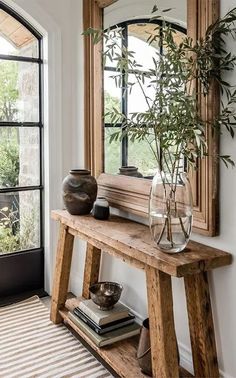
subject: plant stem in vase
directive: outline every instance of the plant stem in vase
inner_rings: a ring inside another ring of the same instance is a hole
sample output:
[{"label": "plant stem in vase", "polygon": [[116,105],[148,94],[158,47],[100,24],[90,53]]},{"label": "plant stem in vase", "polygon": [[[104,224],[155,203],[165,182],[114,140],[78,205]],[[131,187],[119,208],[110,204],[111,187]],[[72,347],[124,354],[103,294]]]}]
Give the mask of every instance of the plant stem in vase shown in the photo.
[{"label": "plant stem in vase", "polygon": [[186,246],[190,237],[192,225],[192,196],[191,187],[186,173],[179,173],[174,175],[174,178],[162,171],[157,173],[154,178],[152,183],[152,187],[150,195],[149,212],[149,218],[151,233],[158,248],[163,251],[169,253],[174,253],[182,251]]}]

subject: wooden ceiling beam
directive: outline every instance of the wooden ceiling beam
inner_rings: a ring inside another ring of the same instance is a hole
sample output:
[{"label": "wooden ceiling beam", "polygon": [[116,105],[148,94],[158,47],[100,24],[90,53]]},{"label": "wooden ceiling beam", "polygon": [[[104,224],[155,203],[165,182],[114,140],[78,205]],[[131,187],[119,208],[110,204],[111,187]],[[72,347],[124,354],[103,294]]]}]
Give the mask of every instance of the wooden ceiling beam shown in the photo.
[{"label": "wooden ceiling beam", "polygon": [[97,3],[100,8],[104,8],[108,7],[108,6],[113,4],[114,3],[118,1],[119,0],[96,0]]}]

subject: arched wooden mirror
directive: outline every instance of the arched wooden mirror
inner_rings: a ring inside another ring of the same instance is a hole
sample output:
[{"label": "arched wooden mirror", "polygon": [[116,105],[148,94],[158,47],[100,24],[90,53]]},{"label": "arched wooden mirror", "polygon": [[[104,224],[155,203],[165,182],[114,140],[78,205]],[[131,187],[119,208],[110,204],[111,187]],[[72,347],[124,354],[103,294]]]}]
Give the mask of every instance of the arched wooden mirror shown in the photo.
[{"label": "arched wooden mirror", "polygon": [[[125,111],[129,111],[127,104],[128,99],[109,84],[108,71],[113,69],[109,66],[103,71],[100,53],[102,46],[92,44],[90,39],[86,37],[85,42],[85,160],[86,164],[98,178],[100,194],[106,196],[110,203],[114,207],[137,215],[146,218],[148,214],[148,198],[150,190],[151,180],[147,177],[152,175],[152,161],[149,157],[149,166],[145,169],[142,158],[133,145],[128,147],[128,141],[123,141],[121,146],[113,146],[113,150],[106,141],[109,134],[109,120],[103,119],[104,105],[109,106],[108,102],[113,101]],[[218,165],[213,157],[218,152],[218,139],[209,132],[208,136],[209,156],[199,163],[198,171],[191,173],[191,181],[194,199],[194,231],[209,236],[215,236],[218,232]],[[147,55],[152,54],[143,40],[144,29],[152,27],[147,18],[143,18],[143,14],[135,15],[135,19],[127,19],[127,15],[119,20],[114,17],[114,8],[122,8],[124,0],[84,0],[84,28],[90,27],[99,28],[104,25],[108,26],[120,22],[127,36],[127,43],[133,44],[132,48],[137,48],[141,44]],[[186,31],[194,39],[201,38],[208,26],[219,17],[219,0],[183,0],[177,3],[173,0],[169,0],[167,4],[177,9],[174,17],[179,36]],[[202,113],[205,119],[211,119],[219,110],[219,94],[216,87],[212,87],[208,97],[199,99]],[[137,165],[141,172],[146,178],[137,178],[118,175],[119,165]],[[129,107],[135,106],[135,100],[129,99]],[[141,153],[145,157],[147,153],[144,146]],[[143,106],[139,102],[136,106]]]}]

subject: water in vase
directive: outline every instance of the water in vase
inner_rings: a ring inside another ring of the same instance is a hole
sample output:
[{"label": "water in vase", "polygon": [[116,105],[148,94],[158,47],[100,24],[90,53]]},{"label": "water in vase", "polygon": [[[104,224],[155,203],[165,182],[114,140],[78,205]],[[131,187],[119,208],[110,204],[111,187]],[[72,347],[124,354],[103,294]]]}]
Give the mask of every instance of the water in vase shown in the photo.
[{"label": "water in vase", "polygon": [[158,248],[164,252],[172,253],[176,253],[182,251],[188,243],[191,232],[192,224],[192,214],[177,214],[171,214],[171,216],[168,216],[164,213],[153,211],[149,213],[150,219],[150,223],[151,233],[156,244]]}]

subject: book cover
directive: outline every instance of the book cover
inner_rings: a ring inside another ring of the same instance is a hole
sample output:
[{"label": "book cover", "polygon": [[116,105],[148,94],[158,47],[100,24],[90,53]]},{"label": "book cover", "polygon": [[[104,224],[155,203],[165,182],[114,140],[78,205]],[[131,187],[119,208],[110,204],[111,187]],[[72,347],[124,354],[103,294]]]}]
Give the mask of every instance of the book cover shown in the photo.
[{"label": "book cover", "polygon": [[94,331],[85,323],[80,319],[72,312],[69,312],[68,315],[69,319],[75,324],[94,342],[96,346],[101,347],[115,343],[115,342],[123,340],[136,335],[139,334],[140,330],[140,325],[139,325],[135,322],[132,324],[114,331],[106,333],[105,335],[99,335]]},{"label": "book cover", "polygon": [[128,317],[129,311],[127,307],[122,304],[118,302],[114,307],[112,310],[104,311],[99,309],[97,305],[90,299],[89,300],[85,300],[80,302],[79,307],[80,310],[84,313],[99,326],[104,325],[123,318]]},{"label": "book cover", "polygon": [[120,320],[115,321],[106,325],[100,326],[99,326],[77,307],[78,308],[75,308],[73,312],[77,316],[92,328],[96,333],[100,334],[104,334],[113,330],[118,329],[133,323],[135,318],[135,316],[134,315],[130,313],[128,317]]}]

